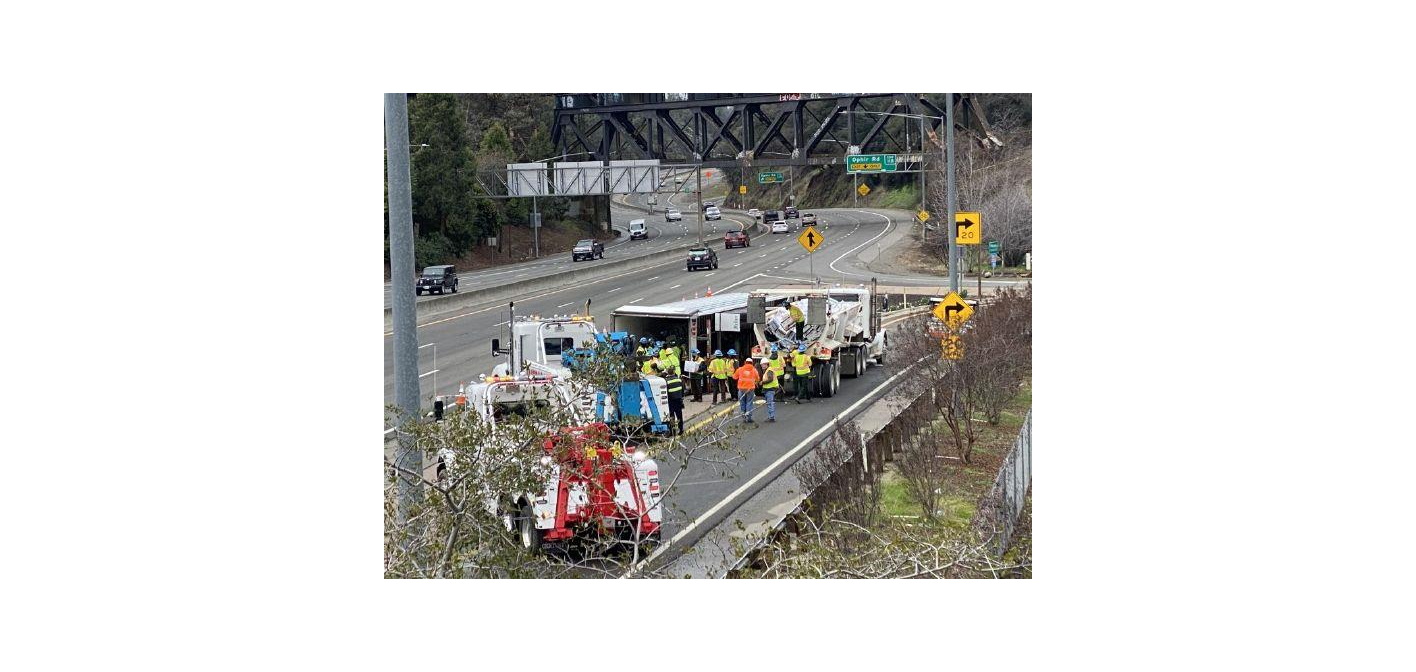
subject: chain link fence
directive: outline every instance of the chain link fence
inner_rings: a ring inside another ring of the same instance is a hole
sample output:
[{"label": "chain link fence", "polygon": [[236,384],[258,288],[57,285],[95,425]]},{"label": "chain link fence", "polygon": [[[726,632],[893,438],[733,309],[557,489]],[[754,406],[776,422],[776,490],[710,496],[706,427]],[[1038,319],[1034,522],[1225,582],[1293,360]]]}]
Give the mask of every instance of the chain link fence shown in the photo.
[{"label": "chain link fence", "polygon": [[1031,450],[1032,416],[1030,408],[1013,446],[1005,458],[989,493],[982,501],[975,519],[975,524],[983,534],[993,530],[992,554],[996,557],[1002,556],[1010,546],[1018,518],[1024,506],[1031,483]]}]

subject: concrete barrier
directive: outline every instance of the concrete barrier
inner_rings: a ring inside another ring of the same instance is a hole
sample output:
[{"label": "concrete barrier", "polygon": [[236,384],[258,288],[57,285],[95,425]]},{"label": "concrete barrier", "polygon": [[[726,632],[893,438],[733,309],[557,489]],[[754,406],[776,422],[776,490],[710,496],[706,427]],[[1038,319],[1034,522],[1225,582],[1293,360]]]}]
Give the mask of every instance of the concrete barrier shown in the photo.
[{"label": "concrete barrier", "polygon": [[[585,267],[480,289],[459,292],[416,303],[415,320],[420,320],[482,303],[510,299],[530,293],[572,285],[582,281],[598,279],[615,272],[629,272],[666,263],[673,260],[684,261],[689,245],[651,254],[600,263],[590,263]],[[392,329],[391,307],[384,310],[385,332]]]}]

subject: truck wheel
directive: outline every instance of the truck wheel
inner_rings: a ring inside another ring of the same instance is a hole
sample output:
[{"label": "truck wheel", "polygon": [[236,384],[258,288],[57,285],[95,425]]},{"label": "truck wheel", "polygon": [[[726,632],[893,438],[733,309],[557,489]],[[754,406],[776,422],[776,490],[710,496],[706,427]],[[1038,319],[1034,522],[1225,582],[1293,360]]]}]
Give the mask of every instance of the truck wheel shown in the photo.
[{"label": "truck wheel", "polygon": [[542,543],[544,532],[536,527],[534,512],[529,504],[524,504],[521,509],[521,517],[519,523],[519,535],[521,543],[524,549],[533,552],[539,551]]},{"label": "truck wheel", "polygon": [[834,362],[824,362],[817,377],[818,385],[818,394],[823,398],[829,398],[833,396],[834,390],[832,385],[834,366]]},{"label": "truck wheel", "polygon": [[833,395],[839,390],[841,378],[841,369],[839,364],[834,364],[832,368],[832,393]]}]

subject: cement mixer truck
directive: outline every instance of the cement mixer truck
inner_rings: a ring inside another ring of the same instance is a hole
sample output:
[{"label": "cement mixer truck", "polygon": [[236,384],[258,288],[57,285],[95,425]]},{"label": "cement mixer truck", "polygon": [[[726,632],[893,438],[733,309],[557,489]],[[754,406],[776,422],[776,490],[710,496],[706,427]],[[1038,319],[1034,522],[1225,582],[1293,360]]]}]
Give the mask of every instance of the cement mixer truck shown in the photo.
[{"label": "cement mixer truck", "polygon": [[784,287],[751,292],[748,297],[747,316],[756,340],[750,355],[760,362],[770,354],[772,346],[793,351],[803,344],[814,360],[812,390],[813,396],[832,397],[839,388],[842,377],[854,378],[864,374],[870,361],[883,367],[887,352],[887,334],[881,325],[880,308],[872,279],[871,289],[861,286]]}]

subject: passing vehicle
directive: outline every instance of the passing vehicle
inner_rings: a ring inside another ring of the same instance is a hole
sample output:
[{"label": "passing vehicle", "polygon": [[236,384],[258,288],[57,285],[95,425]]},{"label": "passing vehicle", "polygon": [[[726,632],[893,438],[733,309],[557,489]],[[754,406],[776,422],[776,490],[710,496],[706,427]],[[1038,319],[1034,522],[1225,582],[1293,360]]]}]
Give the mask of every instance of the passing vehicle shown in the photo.
[{"label": "passing vehicle", "polygon": [[706,209],[704,218],[710,221],[717,220],[721,220],[721,211],[716,207],[710,207]]},{"label": "passing vehicle", "polygon": [[579,261],[582,259],[591,260],[599,258],[603,258],[604,250],[604,246],[601,242],[591,239],[584,239],[577,242],[573,248],[572,253],[573,261]]},{"label": "passing vehicle", "polygon": [[688,252],[687,265],[687,270],[691,272],[698,269],[714,269],[718,268],[718,259],[715,251],[705,246],[690,248]]},{"label": "passing vehicle", "polygon": [[798,218],[799,214],[798,209],[793,206],[787,206],[785,209],[783,219],[789,219]]},{"label": "passing vehicle", "polygon": [[680,211],[676,209],[670,209],[665,211],[665,220],[670,222],[677,221],[682,221],[682,215]]},{"label": "passing vehicle", "polygon": [[762,216],[762,211],[756,208],[752,208],[747,211],[747,214],[755,219],[760,219]]},{"label": "passing vehicle", "polygon": [[716,203],[712,201],[705,201],[703,204],[703,209],[706,213],[707,210],[713,209],[717,207]]},{"label": "passing vehicle", "polygon": [[631,240],[642,239],[647,239],[647,227],[644,219],[635,219],[630,222],[628,226]]},{"label": "passing vehicle", "polygon": [[458,279],[454,265],[436,265],[425,268],[419,278],[415,287],[415,295],[421,295],[425,292],[432,293],[436,290],[439,295],[448,292],[457,293]]},{"label": "passing vehicle", "polygon": [[750,239],[746,231],[741,230],[725,232],[724,239],[725,248],[740,247],[746,247],[750,246]]},{"label": "passing vehicle", "polygon": [[768,210],[763,213],[763,220],[769,222],[784,219],[779,211],[775,210]]},{"label": "passing vehicle", "polygon": [[771,234],[784,233],[789,233],[789,224],[784,220],[777,220],[771,224]]},{"label": "passing vehicle", "polygon": [[801,214],[800,220],[802,225],[813,225],[817,223],[817,218],[814,213],[806,212]]}]

